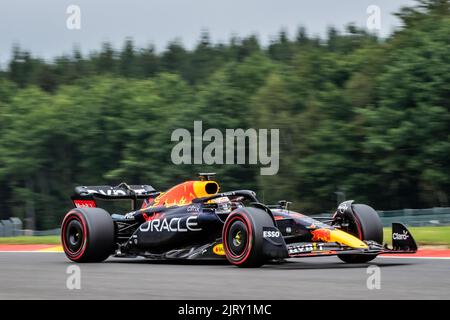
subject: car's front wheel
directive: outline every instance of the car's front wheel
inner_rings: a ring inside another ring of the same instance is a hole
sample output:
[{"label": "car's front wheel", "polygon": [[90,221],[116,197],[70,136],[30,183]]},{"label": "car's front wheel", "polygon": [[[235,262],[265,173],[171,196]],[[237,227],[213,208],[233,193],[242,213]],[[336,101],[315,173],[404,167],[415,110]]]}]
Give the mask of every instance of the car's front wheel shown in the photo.
[{"label": "car's front wheel", "polygon": [[[363,204],[352,204],[350,214],[345,216],[346,222],[348,226],[345,231],[357,237],[361,240],[367,240],[374,241],[380,244],[383,244],[383,228],[381,220],[377,212],[370,206]],[[366,263],[376,258],[377,254],[341,254],[337,256],[343,261],[347,263]]]},{"label": "car's front wheel", "polygon": [[225,253],[229,262],[240,267],[259,267],[265,263],[268,259],[263,250],[263,227],[274,227],[273,221],[269,214],[263,210],[257,208],[243,207],[235,210],[228,216],[225,222],[222,233],[222,239]]}]

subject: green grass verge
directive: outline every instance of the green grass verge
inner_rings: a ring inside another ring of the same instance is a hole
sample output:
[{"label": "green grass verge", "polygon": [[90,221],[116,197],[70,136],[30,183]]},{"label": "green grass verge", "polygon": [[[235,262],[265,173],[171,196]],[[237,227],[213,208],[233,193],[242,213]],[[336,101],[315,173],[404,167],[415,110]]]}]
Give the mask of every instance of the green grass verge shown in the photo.
[{"label": "green grass verge", "polygon": [[0,237],[0,244],[60,244],[60,236],[19,236],[17,237]]},{"label": "green grass verge", "polygon": [[[450,246],[450,226],[439,226],[435,227],[414,227],[408,228],[419,245],[445,245]],[[0,237],[0,244],[60,244],[60,236],[21,236],[19,237]],[[387,228],[384,228],[384,241],[391,244],[391,227]]]}]

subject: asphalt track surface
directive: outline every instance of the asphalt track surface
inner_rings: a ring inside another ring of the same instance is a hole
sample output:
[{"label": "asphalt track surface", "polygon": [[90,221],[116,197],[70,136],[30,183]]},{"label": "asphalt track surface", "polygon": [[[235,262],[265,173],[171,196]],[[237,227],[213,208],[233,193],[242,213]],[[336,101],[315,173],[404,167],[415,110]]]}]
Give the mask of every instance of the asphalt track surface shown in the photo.
[{"label": "asphalt track surface", "polygon": [[[328,257],[292,259],[283,264],[271,264],[258,269],[241,269],[227,264],[209,263],[174,263],[160,262],[138,258],[134,259],[110,258],[103,263],[89,264],[79,264],[81,272],[81,289],[69,290],[66,285],[68,277],[67,268],[72,265],[63,253],[0,252],[0,299],[450,299],[450,259],[422,259],[378,258],[368,264],[349,265],[342,262],[337,257]],[[378,266],[381,273],[381,288],[369,290],[367,286],[367,266]]]}]

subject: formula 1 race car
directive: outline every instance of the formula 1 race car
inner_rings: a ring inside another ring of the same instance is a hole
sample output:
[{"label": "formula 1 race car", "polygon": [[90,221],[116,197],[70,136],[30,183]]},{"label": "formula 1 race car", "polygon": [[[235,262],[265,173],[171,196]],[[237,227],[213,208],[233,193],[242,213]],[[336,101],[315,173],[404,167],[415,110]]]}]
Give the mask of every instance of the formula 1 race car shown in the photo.
[{"label": "formula 1 race car", "polygon": [[[72,200],[76,207],[67,213],[62,222],[61,235],[64,252],[70,260],[77,262],[100,262],[112,255],[118,257],[133,257],[140,256],[157,259],[225,259],[238,267],[258,267],[271,260],[281,260],[292,257],[307,257],[337,255],[343,261],[349,263],[364,263],[370,261],[380,254],[399,253],[413,253],[417,251],[417,246],[412,236],[405,226],[399,223],[392,223],[392,248],[383,245],[383,231],[381,221],[376,211],[367,205],[346,201],[340,204],[335,213],[323,221],[289,210],[289,202],[281,201],[276,205],[260,204],[254,191],[244,190],[220,192],[219,184],[212,179],[215,174],[200,174],[200,180],[183,182],[164,192],[158,192],[149,185],[128,185],[123,183],[116,187],[106,186],[76,186]],[[99,199],[106,200],[129,200],[132,204],[132,211],[124,214],[111,214],[96,205]]]}]

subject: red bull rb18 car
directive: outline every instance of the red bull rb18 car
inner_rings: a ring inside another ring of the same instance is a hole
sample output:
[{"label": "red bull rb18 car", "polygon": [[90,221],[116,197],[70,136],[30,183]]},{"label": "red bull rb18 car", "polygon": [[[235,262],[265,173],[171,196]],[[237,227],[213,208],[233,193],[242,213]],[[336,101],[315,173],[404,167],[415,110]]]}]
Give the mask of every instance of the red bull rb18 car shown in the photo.
[{"label": "red bull rb18 car", "polygon": [[[401,253],[413,253],[417,251],[417,246],[411,234],[405,226],[399,223],[392,223],[392,249],[383,244],[383,231],[381,221],[375,209],[363,204],[356,204],[352,200],[343,202],[329,218],[313,218],[290,210],[288,201],[281,201],[274,205],[267,205],[260,202],[252,190],[240,190],[221,192],[219,184],[213,180],[214,174],[200,174],[200,180],[182,182],[164,192],[159,192],[149,185],[128,185],[123,183],[116,187],[106,186],[78,186],[72,198],[75,207],[64,216],[61,230],[62,244],[67,257],[74,262],[101,262],[110,256],[123,257],[141,256],[156,259],[227,259],[231,264],[241,267],[258,267],[272,260],[282,261],[286,258],[324,256],[335,255],[346,263],[364,263],[372,260],[380,254]],[[107,200],[128,200],[132,202],[132,211],[121,214],[111,214],[97,205],[98,199]]]}]

